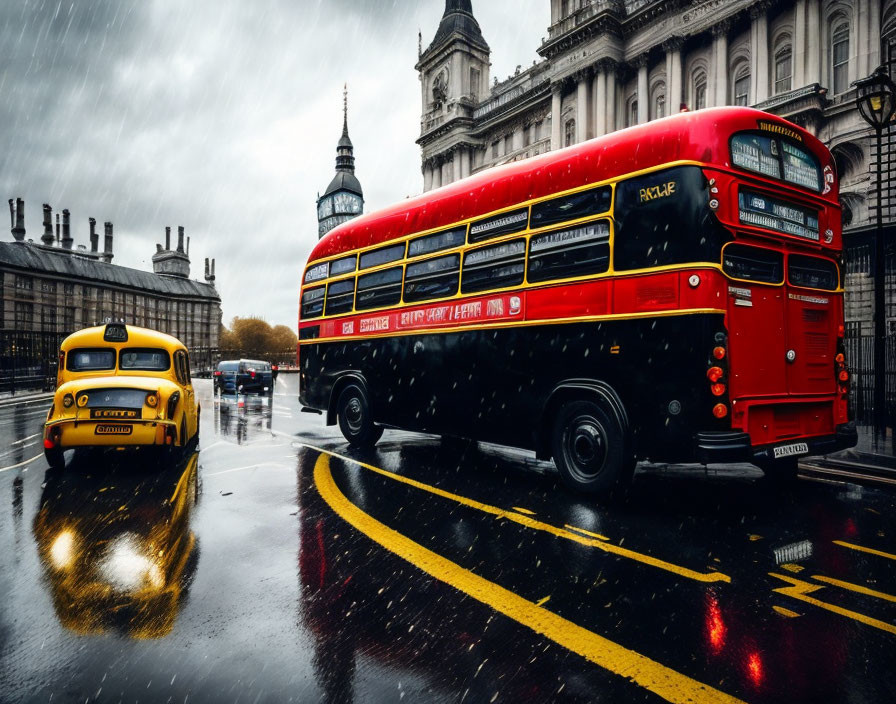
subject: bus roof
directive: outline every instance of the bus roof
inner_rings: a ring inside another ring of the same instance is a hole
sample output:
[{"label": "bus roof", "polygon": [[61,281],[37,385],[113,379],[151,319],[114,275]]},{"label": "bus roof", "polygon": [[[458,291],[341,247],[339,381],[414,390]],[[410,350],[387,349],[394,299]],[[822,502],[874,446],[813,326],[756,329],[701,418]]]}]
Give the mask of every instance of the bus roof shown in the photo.
[{"label": "bus roof", "polygon": [[[772,114],[746,107],[721,107],[681,113],[618,131],[563,149],[488,169],[461,180],[354,219],[335,228],[318,242],[309,256],[308,263],[352,250],[371,246],[415,233],[443,227],[462,220],[493,212],[526,201],[674,161],[686,160],[715,163],[722,167],[729,167],[728,139],[733,133],[746,130],[760,130],[760,122],[772,127],[772,133],[795,134],[819,158],[822,168],[834,164],[824,144],[802,128]],[[834,187],[824,198],[836,205],[838,191]]]}]

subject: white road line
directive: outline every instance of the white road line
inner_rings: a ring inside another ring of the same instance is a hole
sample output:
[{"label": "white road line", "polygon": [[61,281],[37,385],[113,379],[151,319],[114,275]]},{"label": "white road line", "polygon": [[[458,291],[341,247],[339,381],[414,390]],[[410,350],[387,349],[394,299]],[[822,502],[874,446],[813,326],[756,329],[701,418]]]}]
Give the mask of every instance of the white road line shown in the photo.
[{"label": "white road line", "polygon": [[14,469],[31,463],[40,458],[44,456],[42,452],[41,454],[19,463],[8,467],[0,468],[0,473]]},{"label": "white road line", "polygon": [[255,469],[263,467],[270,467],[287,468],[289,466],[281,463],[267,462],[259,463],[213,473],[203,474],[204,478],[222,475],[239,471],[243,471],[249,469]]},{"label": "white road line", "polygon": [[36,433],[34,434],[16,441],[10,444],[10,446],[15,446],[25,442],[26,441],[39,436],[42,433]]}]

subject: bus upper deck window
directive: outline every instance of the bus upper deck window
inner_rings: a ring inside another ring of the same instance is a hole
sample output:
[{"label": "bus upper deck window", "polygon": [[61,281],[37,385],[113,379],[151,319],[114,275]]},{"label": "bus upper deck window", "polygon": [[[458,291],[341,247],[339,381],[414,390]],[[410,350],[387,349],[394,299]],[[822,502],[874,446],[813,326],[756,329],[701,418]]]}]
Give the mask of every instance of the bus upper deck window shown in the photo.
[{"label": "bus upper deck window", "polygon": [[787,139],[749,132],[736,134],[730,139],[731,158],[733,165],[775,179],[785,181],[817,192],[821,190],[822,184],[821,169],[816,159],[809,151]]},{"label": "bus upper deck window", "polygon": [[404,301],[409,302],[427,300],[456,294],[458,286],[460,265],[460,254],[452,254],[408,265],[405,278],[404,291]]},{"label": "bus upper deck window", "polygon": [[396,261],[403,259],[405,254],[405,243],[397,245],[392,245],[361,254],[359,268],[366,269]]},{"label": "bus upper deck window", "polygon": [[726,247],[723,254],[723,268],[726,274],[737,279],[773,284],[783,284],[784,276],[783,253],[764,248],[738,244],[731,244]]},{"label": "bus upper deck window", "polygon": [[356,310],[363,310],[394,305],[399,303],[401,299],[402,267],[398,266],[358,277],[356,300]]},{"label": "bus upper deck window", "polygon": [[408,256],[413,257],[446,249],[462,246],[465,242],[467,227],[463,226],[458,228],[421,237],[410,241],[409,246]]},{"label": "bus upper deck window", "polygon": [[342,258],[335,260],[330,263],[330,276],[334,277],[351,272],[355,271],[357,264],[357,255],[350,255],[352,256]]},{"label": "bus upper deck window", "polygon": [[524,278],[526,245],[525,240],[514,240],[489,247],[481,248],[468,252],[464,258],[462,281],[461,287],[462,293],[466,293],[508,287],[522,284]]},{"label": "bus upper deck window", "polygon": [[528,272],[528,281],[534,282],[574,277],[605,272],[608,268],[610,252],[609,243],[609,224],[605,221],[599,221],[576,228],[550,232],[535,236],[531,238]]},{"label": "bus upper deck window", "polygon": [[791,285],[809,288],[828,290],[837,290],[839,282],[839,274],[837,264],[830,260],[818,257],[792,254],[788,258],[788,280]]},{"label": "bus upper deck window", "polygon": [[322,285],[305,291],[302,296],[301,307],[301,317],[304,319],[318,317],[323,314],[323,309],[325,289]]},{"label": "bus upper deck window", "polygon": [[557,223],[599,214],[609,210],[611,201],[611,190],[609,186],[599,187],[538,203],[532,206],[531,227],[535,228]]}]

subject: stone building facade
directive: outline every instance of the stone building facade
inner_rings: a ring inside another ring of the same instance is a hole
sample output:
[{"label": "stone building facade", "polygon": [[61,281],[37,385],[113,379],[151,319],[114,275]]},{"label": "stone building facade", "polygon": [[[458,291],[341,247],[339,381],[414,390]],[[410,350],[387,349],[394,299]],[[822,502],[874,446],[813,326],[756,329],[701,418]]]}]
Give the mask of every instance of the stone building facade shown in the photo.
[{"label": "stone building facade", "polygon": [[[550,0],[551,23],[538,51],[542,59],[500,81],[489,76],[490,49],[473,12],[471,0],[446,0],[445,12],[431,44],[419,54],[417,67],[422,89],[421,149],[424,190],[429,190],[495,165],[522,159],[670,114],[687,105],[689,110],[722,105],[749,105],[783,116],[816,134],[833,152],[839,171],[847,248],[852,247],[847,276],[849,321],[855,335],[871,335],[872,287],[866,260],[875,203],[872,193],[873,134],[856,111],[854,81],[870,74],[879,64],[896,61],[896,0]],[[889,323],[896,333],[896,295],[889,296]],[[896,222],[896,202],[884,202],[886,221]]]},{"label": "stone building facade", "polygon": [[60,340],[79,329],[110,319],[159,330],[179,338],[190,350],[194,369],[210,368],[218,348],[221,322],[221,299],[215,288],[214,260],[205,259],[205,281],[190,280],[189,239],[185,244],[183,228],[179,228],[178,243],[172,248],[168,227],[164,246],[159,244],[153,258],[153,272],[113,265],[113,224],[105,223],[104,246],[101,252],[94,218],[90,219],[90,250],[84,245],[76,246],[70,232],[69,213],[65,210],[61,233],[58,225],[53,233],[50,206],[44,205],[44,232],[39,243],[26,239],[23,202],[10,200],[13,242],[0,242],[0,375],[8,381],[16,370],[31,369],[36,374],[45,373],[56,357]]}]

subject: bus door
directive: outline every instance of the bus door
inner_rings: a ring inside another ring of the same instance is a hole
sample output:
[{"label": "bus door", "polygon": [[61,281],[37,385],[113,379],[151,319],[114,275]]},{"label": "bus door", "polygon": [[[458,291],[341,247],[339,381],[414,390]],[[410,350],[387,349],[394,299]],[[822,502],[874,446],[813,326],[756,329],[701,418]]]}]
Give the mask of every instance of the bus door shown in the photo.
[{"label": "bus door", "polygon": [[729,384],[732,398],[781,395],[788,393],[789,388],[787,355],[788,347],[786,324],[788,317],[787,291],[784,282],[784,256],[780,251],[732,242],[723,249],[723,268],[730,278],[728,282],[728,312],[730,371]]},{"label": "bus door", "polygon": [[787,361],[788,389],[791,394],[831,394],[836,392],[836,379],[834,373],[834,358],[836,354],[839,294],[833,293],[838,287],[838,271],[835,263],[825,258],[795,254],[790,254],[787,259]]}]

